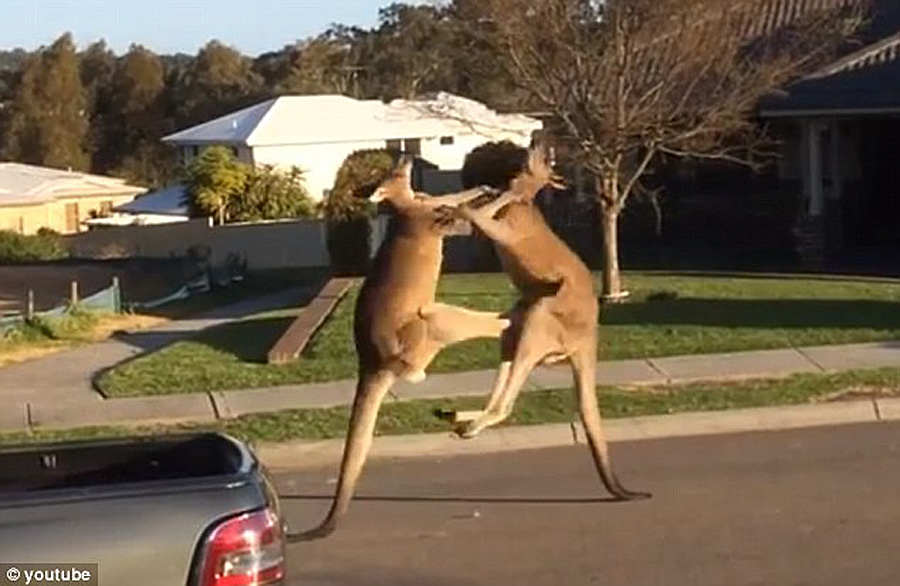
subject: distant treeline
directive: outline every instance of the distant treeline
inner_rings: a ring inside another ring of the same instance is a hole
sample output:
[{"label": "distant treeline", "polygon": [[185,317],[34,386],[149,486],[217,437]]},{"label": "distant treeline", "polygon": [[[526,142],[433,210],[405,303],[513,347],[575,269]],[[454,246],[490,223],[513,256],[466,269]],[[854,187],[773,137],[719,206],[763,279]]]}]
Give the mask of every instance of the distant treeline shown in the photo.
[{"label": "distant treeline", "polygon": [[158,55],[144,46],[132,45],[124,55],[117,55],[100,39],[79,52],[70,33],[31,53],[20,49],[0,52],[0,159],[115,175],[150,186],[167,183],[178,171],[173,152],[158,141],[166,134],[277,95],[337,93],[368,99],[391,99],[444,90],[475,98],[501,108],[515,99],[494,59],[478,57],[483,48],[467,36],[461,9],[469,0],[458,0],[447,6],[393,4],[379,11],[379,23],[371,29],[335,25],[319,35],[251,59],[218,39],[210,41],[195,54]]}]

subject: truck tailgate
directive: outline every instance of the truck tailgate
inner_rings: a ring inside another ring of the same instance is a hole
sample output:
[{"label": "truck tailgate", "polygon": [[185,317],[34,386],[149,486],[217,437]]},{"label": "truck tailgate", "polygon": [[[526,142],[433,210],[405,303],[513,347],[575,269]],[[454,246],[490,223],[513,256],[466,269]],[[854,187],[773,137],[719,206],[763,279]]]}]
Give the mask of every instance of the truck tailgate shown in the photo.
[{"label": "truck tailgate", "polygon": [[[249,464],[244,457],[239,470],[229,473],[196,478],[143,480],[139,482],[115,482],[98,486],[51,487],[20,494],[0,494],[0,549],[5,563],[99,564],[100,584],[128,586],[185,586],[197,562],[198,545],[202,543],[211,527],[222,519],[269,506],[270,495],[253,459]],[[97,470],[90,470],[92,482],[97,474]]]}]

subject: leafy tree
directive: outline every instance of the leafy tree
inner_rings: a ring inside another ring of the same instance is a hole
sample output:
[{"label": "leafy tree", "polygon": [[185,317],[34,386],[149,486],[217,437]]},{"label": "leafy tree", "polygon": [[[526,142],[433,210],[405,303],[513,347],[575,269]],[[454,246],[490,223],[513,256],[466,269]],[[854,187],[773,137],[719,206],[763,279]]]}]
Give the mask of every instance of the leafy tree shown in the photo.
[{"label": "leafy tree", "polygon": [[254,221],[287,218],[310,218],[316,215],[316,205],[310,198],[305,187],[302,169],[293,166],[287,173],[280,172],[271,166],[262,166],[249,170],[245,188],[232,199],[229,215],[233,221]]},{"label": "leafy tree", "polygon": [[78,59],[71,35],[67,33],[26,62],[12,102],[3,152],[6,158],[37,165],[84,170],[89,169],[87,101],[85,90],[80,77]]},{"label": "leafy tree", "polygon": [[246,188],[250,171],[248,166],[235,161],[229,151],[223,147],[211,147],[205,149],[189,166],[186,171],[186,183],[191,200],[192,207],[199,212],[214,216],[220,225],[225,223],[230,219],[229,212],[237,198],[243,193]]},{"label": "leafy tree", "polygon": [[21,67],[30,55],[30,52],[21,48],[17,48],[12,50],[6,51],[0,50],[0,71],[15,71],[21,68]]},{"label": "leafy tree", "polygon": [[346,158],[337,174],[334,186],[323,203],[323,211],[327,220],[327,246],[331,259],[332,268],[339,274],[360,274],[365,272],[370,254],[370,246],[372,205],[368,202],[368,198],[394,167],[394,156],[386,150],[360,150],[352,153]]},{"label": "leafy tree", "polygon": [[663,155],[756,164],[771,143],[753,118],[758,99],[824,62],[857,29],[862,0],[797,3],[797,10],[785,11],[783,0],[498,0],[468,1],[467,29],[498,59],[525,100],[519,106],[549,113],[560,146],[593,175],[604,240],[603,294],[610,301],[622,297],[618,252],[618,220],[630,196],[642,189],[641,179]]},{"label": "leafy tree", "polygon": [[131,180],[158,186],[171,177],[172,157],[168,149],[158,141],[168,127],[164,111],[163,95],[165,88],[164,68],[161,60],[154,53],[139,45],[132,45],[119,62],[111,83],[111,96],[112,110],[107,130],[105,160],[110,171]]},{"label": "leafy tree", "polygon": [[356,39],[359,29],[352,29],[344,27],[334,27],[320,35],[285,47],[280,51],[260,56],[254,63],[254,70],[263,77],[266,86],[274,88],[276,94],[329,94],[359,95],[358,76],[362,68],[358,63]]},{"label": "leafy tree", "polygon": [[396,98],[412,98],[427,91],[446,90],[453,91],[454,87],[451,53],[453,29],[447,9],[441,6],[394,3],[379,10],[379,27],[367,35],[359,37],[358,42],[363,43],[360,59],[366,70],[367,90],[369,95],[383,99]]},{"label": "leafy tree", "polygon": [[96,171],[106,172],[109,167],[102,162],[102,152],[105,146],[106,132],[110,123],[109,118],[111,107],[111,92],[113,76],[116,70],[117,60],[113,51],[109,49],[104,40],[100,40],[90,45],[80,56],[80,77],[86,92],[87,108],[90,127],[89,134],[89,149],[92,154],[91,168]]},{"label": "leafy tree", "polygon": [[450,35],[447,59],[449,59],[454,73],[453,89],[449,91],[480,101],[502,111],[513,111],[520,110],[523,104],[528,104],[527,96],[513,80],[509,69],[503,59],[497,59],[495,41],[488,35],[481,34],[485,27],[482,21],[484,7],[481,0],[453,0],[447,7],[452,29]]},{"label": "leafy tree", "polygon": [[261,77],[252,70],[251,61],[237,50],[214,39],[206,44],[198,53],[178,80],[181,87],[173,88],[180,114],[178,122],[179,126],[194,124],[214,118],[248,105],[262,96]]}]

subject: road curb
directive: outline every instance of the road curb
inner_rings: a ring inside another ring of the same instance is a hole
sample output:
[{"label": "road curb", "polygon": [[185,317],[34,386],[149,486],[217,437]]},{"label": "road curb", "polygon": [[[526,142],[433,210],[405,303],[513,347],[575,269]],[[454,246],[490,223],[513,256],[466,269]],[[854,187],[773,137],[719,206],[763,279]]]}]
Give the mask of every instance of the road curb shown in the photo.
[{"label": "road curb", "polygon": [[[610,442],[633,441],[747,432],[772,431],[834,425],[900,420],[900,399],[875,399],[822,404],[783,406],[708,412],[698,412],[606,420],[605,427]],[[585,443],[584,434],[579,424],[562,423],[541,425],[504,427],[488,430],[474,440],[461,440],[450,432],[377,437],[372,449],[371,458],[449,457],[581,445]],[[260,443],[255,449],[260,459],[272,471],[284,471],[338,464],[343,448],[343,439],[317,441],[299,440],[282,443]]]}]

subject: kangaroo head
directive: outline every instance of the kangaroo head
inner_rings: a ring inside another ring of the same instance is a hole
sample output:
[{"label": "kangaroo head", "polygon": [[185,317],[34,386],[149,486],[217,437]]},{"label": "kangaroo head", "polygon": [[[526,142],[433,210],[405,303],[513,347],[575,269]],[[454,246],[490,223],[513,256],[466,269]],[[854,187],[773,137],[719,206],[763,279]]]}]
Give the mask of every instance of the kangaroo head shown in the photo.
[{"label": "kangaroo head", "polygon": [[408,156],[403,156],[388,176],[372,194],[368,200],[374,203],[378,203],[384,201],[388,201],[397,206],[402,205],[413,200],[415,196],[412,188],[411,177],[411,172],[413,163],[413,159]]},{"label": "kangaroo head", "polygon": [[524,200],[532,201],[540,191],[549,184],[558,185],[558,181],[548,163],[546,150],[538,145],[529,149],[527,162],[524,168],[510,183],[510,191],[520,195]]}]

